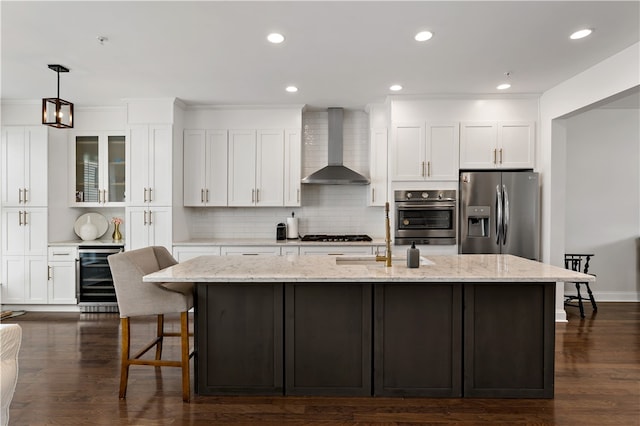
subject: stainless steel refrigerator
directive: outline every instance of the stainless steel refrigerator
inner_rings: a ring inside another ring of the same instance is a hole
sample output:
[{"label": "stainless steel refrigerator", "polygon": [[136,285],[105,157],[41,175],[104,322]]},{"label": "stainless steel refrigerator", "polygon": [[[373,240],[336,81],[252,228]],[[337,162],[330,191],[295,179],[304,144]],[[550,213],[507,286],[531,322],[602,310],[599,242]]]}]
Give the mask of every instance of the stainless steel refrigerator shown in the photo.
[{"label": "stainless steel refrigerator", "polygon": [[511,254],[534,260],[540,260],[540,194],[538,173],[527,171],[477,171],[471,172],[461,171],[459,183],[459,219],[458,252],[462,254]]}]

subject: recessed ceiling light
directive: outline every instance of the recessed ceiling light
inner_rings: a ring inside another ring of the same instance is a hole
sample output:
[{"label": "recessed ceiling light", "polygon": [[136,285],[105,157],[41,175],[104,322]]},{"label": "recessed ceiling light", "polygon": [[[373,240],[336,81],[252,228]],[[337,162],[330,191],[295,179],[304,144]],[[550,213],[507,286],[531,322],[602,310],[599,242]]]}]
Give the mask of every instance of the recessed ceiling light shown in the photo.
[{"label": "recessed ceiling light", "polygon": [[499,90],[505,90],[510,88],[511,86],[511,84],[507,83],[503,83],[495,87]]},{"label": "recessed ceiling light", "polygon": [[283,35],[278,33],[272,33],[267,36],[267,40],[272,43],[277,44],[282,43],[284,40],[285,39]]},{"label": "recessed ceiling light", "polygon": [[429,31],[421,31],[414,36],[415,40],[420,42],[429,40],[430,39],[433,37],[433,33]]},{"label": "recessed ceiling light", "polygon": [[592,30],[590,29],[582,29],[575,32],[570,35],[570,39],[575,40],[580,39],[586,37],[592,33]]},{"label": "recessed ceiling light", "polygon": [[287,92],[294,93],[298,91],[298,88],[295,86],[289,86],[285,89]]},{"label": "recessed ceiling light", "polygon": [[392,91],[398,91],[402,90],[403,87],[401,85],[395,84],[391,86],[388,88]]}]

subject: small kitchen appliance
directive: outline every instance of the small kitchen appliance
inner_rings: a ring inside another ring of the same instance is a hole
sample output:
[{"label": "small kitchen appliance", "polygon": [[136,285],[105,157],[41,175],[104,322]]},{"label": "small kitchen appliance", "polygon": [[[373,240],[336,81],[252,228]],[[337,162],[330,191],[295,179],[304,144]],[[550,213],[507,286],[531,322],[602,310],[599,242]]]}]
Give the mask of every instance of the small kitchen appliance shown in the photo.
[{"label": "small kitchen appliance", "polygon": [[283,223],[278,223],[276,229],[276,240],[280,241],[288,239],[287,238],[287,226]]}]

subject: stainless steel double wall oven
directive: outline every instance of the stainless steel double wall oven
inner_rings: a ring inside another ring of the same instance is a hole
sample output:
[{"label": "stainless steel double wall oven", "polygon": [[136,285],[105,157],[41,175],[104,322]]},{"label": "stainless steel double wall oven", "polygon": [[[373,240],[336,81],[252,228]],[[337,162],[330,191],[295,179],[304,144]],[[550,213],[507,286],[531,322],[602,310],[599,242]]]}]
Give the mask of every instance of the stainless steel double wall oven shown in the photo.
[{"label": "stainless steel double wall oven", "polygon": [[398,190],[394,192],[395,210],[395,245],[406,245],[414,242],[421,245],[455,245],[457,225],[456,214],[456,190]]}]

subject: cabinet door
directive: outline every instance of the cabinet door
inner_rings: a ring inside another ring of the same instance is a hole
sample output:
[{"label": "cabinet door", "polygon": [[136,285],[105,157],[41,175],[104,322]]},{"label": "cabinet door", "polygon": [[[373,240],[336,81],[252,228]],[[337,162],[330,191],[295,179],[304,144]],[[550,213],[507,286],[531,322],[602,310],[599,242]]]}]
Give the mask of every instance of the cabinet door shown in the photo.
[{"label": "cabinet door", "polygon": [[149,246],[148,208],[143,207],[128,207],[126,210],[126,240],[127,250],[132,250],[144,247]]},{"label": "cabinet door", "polygon": [[371,129],[370,134],[371,141],[370,162],[370,166],[371,182],[369,192],[369,206],[384,206],[387,199],[387,153],[388,141],[386,128],[380,128],[376,129]]},{"label": "cabinet door", "polygon": [[206,130],[206,151],[205,155],[206,161],[205,192],[204,197],[206,205],[211,206],[227,206],[228,178],[228,155],[227,134],[227,130]]},{"label": "cabinet door", "polygon": [[459,123],[427,123],[426,128],[427,170],[427,176],[429,180],[450,181],[457,181],[459,172]]},{"label": "cabinet door", "polygon": [[503,168],[534,168],[535,142],[535,126],[533,122],[513,122],[511,123],[498,123],[498,135],[499,165]]},{"label": "cabinet door", "polygon": [[47,257],[46,256],[24,256],[27,276],[25,282],[26,288],[25,301],[27,303],[33,303],[44,304],[48,303],[48,272]]},{"label": "cabinet door", "polygon": [[149,129],[147,125],[140,125],[136,126],[130,126],[128,131],[130,160],[128,165],[130,181],[128,185],[127,201],[129,205],[133,205],[142,206],[147,202],[149,181],[149,166],[150,162],[149,153]]},{"label": "cabinet door", "polygon": [[173,246],[173,255],[178,262],[182,262],[201,256],[210,256],[214,255],[219,256],[220,254],[220,246]]},{"label": "cabinet door", "polygon": [[75,279],[76,273],[75,262],[49,262],[49,269],[48,302],[54,304],[77,304],[75,285],[76,287]]},{"label": "cabinet door", "polygon": [[393,127],[394,142],[393,147],[392,172],[394,181],[403,181],[424,180],[426,172],[424,126],[417,123],[409,123],[405,124],[395,124]]},{"label": "cabinet door", "polygon": [[120,133],[118,134],[106,134],[103,143],[106,152],[101,157],[104,163],[100,186],[104,190],[102,204],[124,203],[125,199],[126,171],[126,137]]},{"label": "cabinet door", "polygon": [[149,243],[149,245],[162,246],[166,247],[169,252],[172,248],[172,227],[171,208],[155,208],[148,211]]},{"label": "cabinet door", "polygon": [[282,130],[259,130],[257,134],[256,165],[256,206],[284,206],[284,135]]},{"label": "cabinet door", "polygon": [[489,123],[462,123],[460,137],[460,168],[477,169],[491,169],[496,167],[498,161],[497,142],[497,127],[496,123],[487,122]]},{"label": "cabinet door", "polygon": [[[191,206],[195,207],[205,205],[206,173],[207,156],[206,155],[205,130],[184,130],[183,160],[183,200],[184,206]],[[226,182],[226,172],[225,174],[225,184]]]},{"label": "cabinet door", "polygon": [[99,160],[99,136],[95,134],[91,135],[75,135],[72,139],[73,167],[72,178],[74,195],[73,196],[74,204],[79,205],[85,205],[98,206],[101,200],[100,175],[101,172]]},{"label": "cabinet door", "polygon": [[285,133],[284,171],[284,206],[301,206],[301,133],[299,129],[287,129]]},{"label": "cabinet door", "polygon": [[4,256],[17,255],[24,255],[27,243],[25,238],[26,232],[23,219],[24,211],[23,209],[15,208],[2,208],[2,253]]},{"label": "cabinet door", "polygon": [[2,293],[2,304],[20,303],[24,303],[27,286],[27,282],[28,276],[25,269],[25,256],[8,256],[5,252],[2,261],[2,281],[1,285]]},{"label": "cabinet door", "polygon": [[172,185],[173,181],[172,164],[172,125],[162,125],[160,126],[151,126],[149,130],[150,137],[149,142],[149,182],[148,201],[151,206],[169,206],[172,202]]},{"label": "cabinet door", "polygon": [[255,131],[251,130],[229,130],[228,191],[228,206],[251,206],[255,205],[256,193],[255,194],[256,170],[256,138]]},{"label": "cabinet door", "polygon": [[44,206],[48,205],[47,178],[47,132],[45,128],[39,127],[4,127],[2,131],[2,149],[0,155],[2,159],[2,204],[6,206],[17,206],[21,205],[38,206]]},{"label": "cabinet door", "polygon": [[48,218],[47,209],[44,208],[32,209],[25,210],[23,217],[25,232],[25,254],[30,255],[47,256],[48,233],[47,230]]}]

